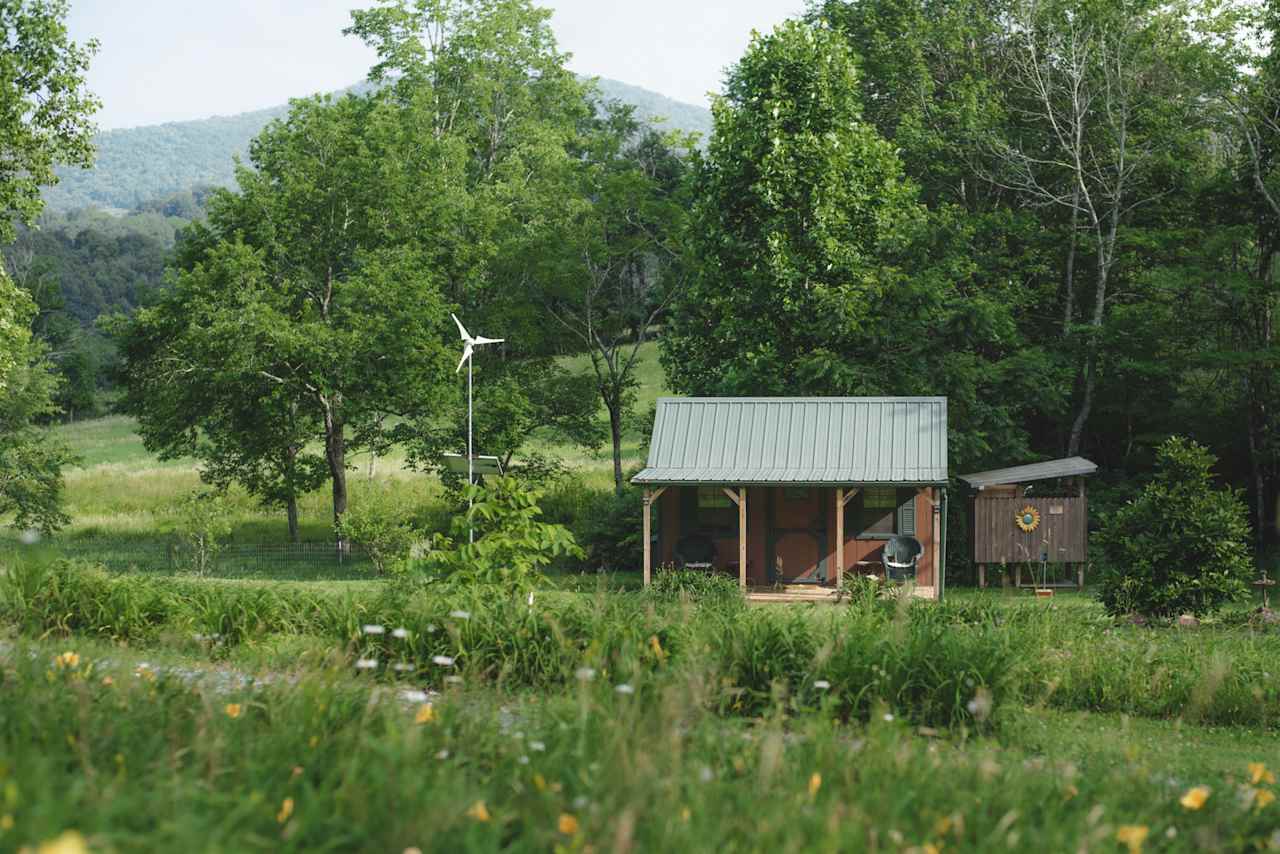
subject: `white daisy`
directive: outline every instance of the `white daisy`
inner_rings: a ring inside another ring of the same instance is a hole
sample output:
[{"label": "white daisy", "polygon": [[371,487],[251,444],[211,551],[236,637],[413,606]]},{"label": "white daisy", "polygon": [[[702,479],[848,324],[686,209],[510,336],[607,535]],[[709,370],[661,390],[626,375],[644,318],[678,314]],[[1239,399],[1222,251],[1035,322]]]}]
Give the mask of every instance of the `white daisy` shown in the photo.
[{"label": "white daisy", "polygon": [[362,626],[362,632],[366,635],[380,635],[385,633],[385,629],[383,626],[375,624],[367,624]]},{"label": "white daisy", "polygon": [[437,655],[432,658],[434,664],[444,667],[449,667],[454,665],[454,658],[442,655]]}]

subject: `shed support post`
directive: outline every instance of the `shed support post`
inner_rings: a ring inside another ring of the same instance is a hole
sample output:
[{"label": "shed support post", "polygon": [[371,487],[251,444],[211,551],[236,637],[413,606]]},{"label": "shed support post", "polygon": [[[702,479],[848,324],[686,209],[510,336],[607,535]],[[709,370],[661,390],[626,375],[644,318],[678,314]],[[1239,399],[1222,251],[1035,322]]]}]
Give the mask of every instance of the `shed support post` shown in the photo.
[{"label": "shed support post", "polygon": [[844,562],[844,547],[845,543],[844,528],[844,487],[837,487],[835,495],[836,529],[836,561],[835,582],[838,590],[842,585]]},{"label": "shed support post", "polygon": [[738,557],[739,579],[740,588],[745,592],[747,585],[747,487],[744,485],[735,490],[728,487],[722,487],[723,492],[738,506],[739,516],[739,542]]},{"label": "shed support post", "polygon": [[651,506],[664,492],[666,487],[660,487],[655,490],[645,489],[643,497],[643,585],[647,587],[651,584],[652,561],[652,533]]},{"label": "shed support post", "polygon": [[987,585],[986,578],[986,564],[979,563],[978,570],[979,588],[985,589]]},{"label": "shed support post", "polygon": [[937,599],[941,590],[941,539],[942,505],[938,487],[930,487],[931,504],[932,530],[932,544],[931,581],[934,593],[933,597]]},{"label": "shed support post", "polygon": [[652,494],[650,490],[646,489],[643,496],[643,586],[647,588],[651,582],[652,551],[651,542],[651,510]]}]

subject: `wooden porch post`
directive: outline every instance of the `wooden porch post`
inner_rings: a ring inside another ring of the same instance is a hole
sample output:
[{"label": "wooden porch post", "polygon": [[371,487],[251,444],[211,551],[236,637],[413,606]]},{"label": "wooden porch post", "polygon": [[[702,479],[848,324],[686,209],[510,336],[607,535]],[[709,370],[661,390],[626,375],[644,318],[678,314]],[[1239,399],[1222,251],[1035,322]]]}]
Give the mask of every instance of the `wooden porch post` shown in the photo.
[{"label": "wooden porch post", "polygon": [[835,497],[836,527],[836,570],[835,575],[836,587],[840,589],[842,582],[844,559],[844,487],[837,487]]},{"label": "wooden porch post", "polygon": [[940,587],[941,523],[941,503],[938,493],[938,486],[930,487],[929,494],[931,498],[930,507],[932,519],[932,574],[933,598],[937,600]]},{"label": "wooden porch post", "polygon": [[738,506],[739,514],[739,578],[740,588],[745,592],[747,585],[747,488],[744,484],[736,491],[727,487],[721,487],[725,494]]},{"label": "wooden porch post", "polygon": [[837,564],[836,571],[836,586],[840,587],[842,583],[844,562],[844,551],[845,539],[844,524],[845,506],[858,494],[859,489],[852,489],[847,491],[842,487],[838,487],[836,493],[836,528],[837,536],[836,559]]},{"label": "wooden porch post", "polygon": [[643,497],[643,586],[648,587],[651,582],[652,552],[651,534],[652,530],[651,515],[651,506],[664,492],[666,487],[660,487],[655,490],[645,489]]}]

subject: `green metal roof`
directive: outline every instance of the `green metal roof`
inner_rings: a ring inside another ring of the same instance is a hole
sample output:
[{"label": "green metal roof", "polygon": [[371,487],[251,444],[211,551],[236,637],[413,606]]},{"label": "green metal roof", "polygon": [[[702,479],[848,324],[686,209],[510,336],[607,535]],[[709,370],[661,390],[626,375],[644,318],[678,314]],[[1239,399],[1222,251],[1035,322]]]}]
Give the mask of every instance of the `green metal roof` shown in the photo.
[{"label": "green metal roof", "polygon": [[987,486],[1030,482],[1040,480],[1076,476],[1086,476],[1095,473],[1098,467],[1095,463],[1079,456],[958,476],[979,491]]},{"label": "green metal roof", "polygon": [[665,398],[659,399],[647,466],[632,481],[639,484],[866,484],[877,483],[932,484],[947,481],[947,418],[945,397],[905,397],[727,398]]}]

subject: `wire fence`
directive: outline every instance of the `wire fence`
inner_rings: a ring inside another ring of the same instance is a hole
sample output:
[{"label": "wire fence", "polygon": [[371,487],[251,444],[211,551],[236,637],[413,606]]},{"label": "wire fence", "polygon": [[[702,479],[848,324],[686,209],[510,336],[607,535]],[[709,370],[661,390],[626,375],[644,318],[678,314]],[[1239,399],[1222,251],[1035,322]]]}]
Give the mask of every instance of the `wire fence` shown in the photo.
[{"label": "wire fence", "polygon": [[373,565],[364,549],[351,543],[340,548],[333,542],[316,542],[253,544],[235,543],[221,545],[206,563],[202,574],[199,570],[198,556],[191,549],[176,541],[67,540],[52,538],[32,547],[13,542],[0,542],[0,554],[43,553],[100,564],[110,570],[162,574],[201,574],[207,577],[228,578],[254,578],[292,580],[344,580],[372,576]]}]

